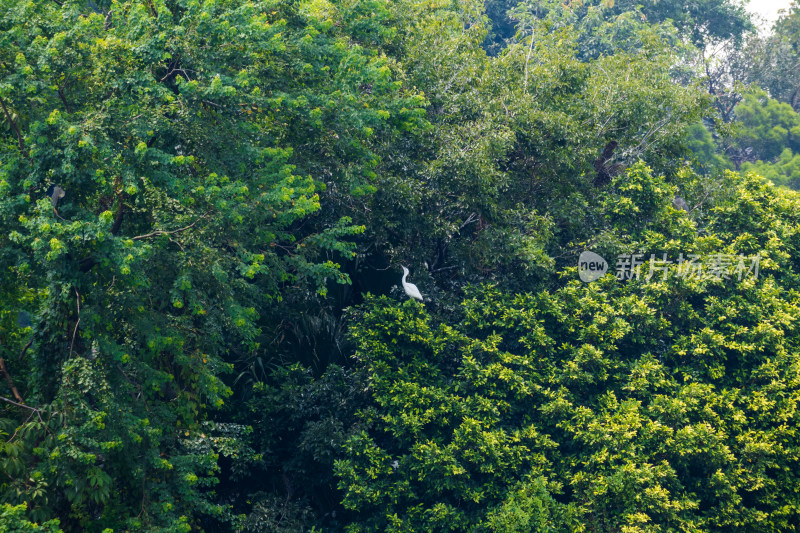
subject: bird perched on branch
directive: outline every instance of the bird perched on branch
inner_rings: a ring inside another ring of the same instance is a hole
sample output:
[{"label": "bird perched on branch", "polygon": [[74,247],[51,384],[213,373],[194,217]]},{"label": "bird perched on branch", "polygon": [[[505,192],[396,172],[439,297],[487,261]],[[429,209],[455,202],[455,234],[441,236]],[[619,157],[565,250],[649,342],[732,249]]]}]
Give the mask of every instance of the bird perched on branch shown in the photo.
[{"label": "bird perched on branch", "polygon": [[57,208],[59,202],[66,194],[64,189],[57,185],[51,185],[46,193],[50,197],[53,209],[54,214],[59,218],[63,219],[58,212]]},{"label": "bird perched on branch", "polygon": [[678,210],[682,210],[687,212],[691,211],[686,201],[681,197],[676,194],[674,197],[672,204],[674,208]]},{"label": "bird perched on branch", "polygon": [[423,302],[423,297],[420,292],[416,285],[407,282],[406,279],[409,273],[409,271],[406,267],[401,265],[404,273],[402,279],[402,285],[405,292],[409,297]]},{"label": "bird perched on branch", "polygon": [[53,191],[51,197],[51,202],[54,208],[57,208],[58,201],[65,196],[65,191],[57,185],[53,187]]}]

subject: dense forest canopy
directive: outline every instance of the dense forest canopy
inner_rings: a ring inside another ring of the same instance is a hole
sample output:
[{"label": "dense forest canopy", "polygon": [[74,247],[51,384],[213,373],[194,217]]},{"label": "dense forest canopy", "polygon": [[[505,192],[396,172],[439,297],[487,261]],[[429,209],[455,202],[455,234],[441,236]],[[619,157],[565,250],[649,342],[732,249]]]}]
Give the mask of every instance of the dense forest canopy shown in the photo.
[{"label": "dense forest canopy", "polygon": [[[0,533],[21,531],[516,532],[796,531],[800,526],[800,214],[800,63],[800,5],[796,1],[761,35],[738,1],[488,0],[0,0]],[[587,250],[606,262],[607,275],[582,282],[578,257]],[[402,266],[407,267],[424,300],[415,301],[401,287]]]}]

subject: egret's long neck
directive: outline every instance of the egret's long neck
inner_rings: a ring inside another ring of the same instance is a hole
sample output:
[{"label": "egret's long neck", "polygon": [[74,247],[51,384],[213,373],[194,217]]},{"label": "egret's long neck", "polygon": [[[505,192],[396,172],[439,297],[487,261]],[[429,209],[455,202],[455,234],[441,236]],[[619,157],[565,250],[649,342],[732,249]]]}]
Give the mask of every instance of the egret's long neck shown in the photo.
[{"label": "egret's long neck", "polygon": [[407,276],[409,272],[406,270],[404,270],[404,273],[402,279],[402,283],[406,283]]}]

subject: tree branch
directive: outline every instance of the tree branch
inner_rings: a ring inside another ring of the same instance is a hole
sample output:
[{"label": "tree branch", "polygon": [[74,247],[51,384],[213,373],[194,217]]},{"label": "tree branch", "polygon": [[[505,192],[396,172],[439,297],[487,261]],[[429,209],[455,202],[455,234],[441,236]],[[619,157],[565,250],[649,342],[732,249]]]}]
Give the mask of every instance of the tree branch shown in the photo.
[{"label": "tree branch", "polygon": [[119,202],[113,223],[110,231],[112,235],[116,236],[120,229],[123,220],[124,210],[124,199],[120,196]]},{"label": "tree branch", "polygon": [[0,370],[5,376],[5,378],[16,400],[22,404],[24,404],[24,401],[13,382],[9,373],[6,368],[3,358],[0,358]]},{"label": "tree branch", "polygon": [[169,235],[184,231],[189,229],[196,225],[197,221],[196,221],[191,224],[182,228],[174,229],[176,230],[166,231],[158,230],[150,233],[133,237],[132,240],[138,240],[161,235]]},{"label": "tree branch", "polygon": [[441,268],[433,269],[429,272],[433,273],[436,273],[455,269],[460,267],[457,265],[453,265],[451,266],[443,267]]},{"label": "tree branch", "polygon": [[472,212],[469,216],[460,226],[458,231],[460,232],[462,230],[468,225],[474,223],[478,221],[480,217],[474,212]]},{"label": "tree branch", "polygon": [[0,98],[0,106],[3,109],[4,113],[12,128],[16,133],[20,150],[22,152],[26,159],[29,159],[29,154],[26,147],[21,133],[16,123],[13,119],[4,102],[2,98]]},{"label": "tree branch", "polygon": [[61,100],[65,107],[66,113],[71,114],[72,113],[72,109],[65,97],[64,92],[63,93],[64,88],[62,87],[57,90],[57,92]]},{"label": "tree branch", "polygon": [[37,413],[43,412],[39,409],[28,406],[24,404],[19,403],[9,399],[2,396],[0,396],[0,400],[4,401],[10,404],[23,408],[33,411]]},{"label": "tree branch", "polygon": [[78,327],[80,322],[80,296],[77,290],[78,289],[74,289],[76,293],[77,306],[78,316],[73,332],[70,348],[70,358],[73,353],[74,344]]},{"label": "tree branch", "polygon": [[31,338],[26,344],[21,351],[19,356],[18,357],[18,361],[21,361],[25,354],[32,344],[33,340],[33,335]]}]

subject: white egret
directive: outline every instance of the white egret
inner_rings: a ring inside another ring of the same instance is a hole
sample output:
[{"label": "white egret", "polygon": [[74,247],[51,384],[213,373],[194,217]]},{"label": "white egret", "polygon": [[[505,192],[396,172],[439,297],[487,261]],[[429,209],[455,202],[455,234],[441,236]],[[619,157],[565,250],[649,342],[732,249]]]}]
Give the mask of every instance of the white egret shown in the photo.
[{"label": "white egret", "polygon": [[401,265],[404,273],[402,279],[402,285],[405,292],[408,296],[419,301],[423,301],[423,297],[420,292],[416,285],[407,282],[406,279],[409,273],[409,271],[406,267]]}]

